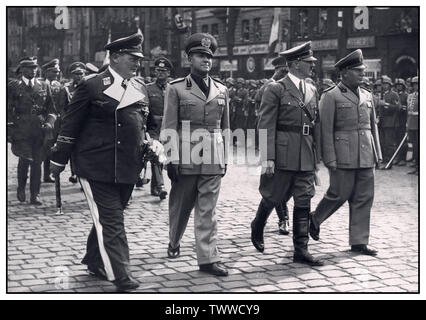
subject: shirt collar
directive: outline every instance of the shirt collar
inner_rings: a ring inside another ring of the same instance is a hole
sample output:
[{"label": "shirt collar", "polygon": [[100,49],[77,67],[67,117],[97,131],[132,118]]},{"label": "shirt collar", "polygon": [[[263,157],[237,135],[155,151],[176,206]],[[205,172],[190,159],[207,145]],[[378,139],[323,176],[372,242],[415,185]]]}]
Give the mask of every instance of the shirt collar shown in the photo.
[{"label": "shirt collar", "polygon": [[108,68],[108,69],[112,75],[114,79],[114,83],[116,80],[120,85],[123,82],[124,78],[120,76],[117,72],[113,70],[113,67],[112,69],[110,65]]},{"label": "shirt collar", "polygon": [[[303,81],[303,79],[301,79],[296,76],[290,72],[288,72],[288,75],[292,82],[295,84],[296,88],[299,88],[299,85],[300,81]],[[303,85],[303,82],[302,83]]]},{"label": "shirt collar", "polygon": [[22,76],[22,79],[27,86],[28,86],[30,80],[31,82],[31,83],[33,87],[35,83],[35,78],[30,79],[32,80],[27,79],[25,76]]}]

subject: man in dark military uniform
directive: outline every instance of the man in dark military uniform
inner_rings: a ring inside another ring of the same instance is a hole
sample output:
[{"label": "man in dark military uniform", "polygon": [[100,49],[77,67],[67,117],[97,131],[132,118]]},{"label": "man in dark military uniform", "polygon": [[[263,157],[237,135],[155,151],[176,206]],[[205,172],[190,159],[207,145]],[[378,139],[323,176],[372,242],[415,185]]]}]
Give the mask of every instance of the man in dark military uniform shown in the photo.
[{"label": "man in dark military uniform", "polygon": [[96,66],[91,63],[87,63],[85,64],[86,70],[88,75],[93,74],[95,74],[99,72],[99,70]]},{"label": "man in dark military uniform", "polygon": [[[164,94],[166,89],[168,77],[170,76],[172,65],[170,61],[164,57],[160,57],[153,62],[155,66],[156,82],[147,85],[148,96],[150,103],[150,112],[155,123],[155,130],[148,131],[151,137],[157,139],[159,138],[164,111]],[[151,162],[151,194],[158,197],[162,200],[166,198],[167,192],[164,188],[164,182],[162,173],[163,165],[156,162]]]},{"label": "man in dark military uniform", "polygon": [[315,87],[305,82],[304,79],[312,74],[316,60],[311,49],[311,41],[280,53],[286,58],[289,68],[289,73],[283,79],[270,83],[266,88],[262,98],[258,128],[267,130],[267,154],[261,154],[264,173],[261,175],[259,190],[262,196],[255,218],[251,224],[252,230],[251,239],[256,249],[263,253],[264,249],[263,230],[268,217],[275,206],[293,197],[294,201],[293,222],[293,238],[294,250],[293,261],[310,265],[322,265],[322,262],[314,258],[308,251],[310,202],[315,193],[314,187],[316,164],[316,154],[320,152],[314,142],[319,138],[318,117],[318,94]]},{"label": "man in dark military uniform", "polygon": [[413,150],[414,170],[407,173],[412,174],[418,175],[419,169],[419,104],[418,81],[418,77],[413,77],[411,81],[412,88],[413,92],[408,95],[407,102],[407,107],[408,111],[407,116],[407,129],[409,140],[413,145]]},{"label": "man in dark military uniform", "polygon": [[56,112],[52,98],[50,85],[35,78],[38,65],[35,57],[22,58],[16,71],[21,73],[21,78],[15,80],[11,80],[8,84],[7,108],[8,112],[8,123],[12,125],[10,127],[11,133],[12,151],[19,159],[17,173],[18,182],[17,197],[20,202],[25,202],[25,189],[28,173],[28,168],[31,167],[30,180],[30,192],[31,194],[30,203],[36,205],[42,205],[39,197],[41,180],[41,164],[45,157],[43,145],[45,141],[45,136],[51,134],[56,117]]},{"label": "man in dark military uniform", "polygon": [[235,123],[235,129],[244,129],[245,131],[245,124],[246,120],[245,111],[247,106],[248,100],[248,90],[244,87],[245,81],[243,78],[237,78],[236,82],[237,86],[237,90],[234,99],[233,98],[235,109],[235,115],[234,119]]},{"label": "man in dark military uniform", "polygon": [[60,122],[60,118],[64,108],[68,101],[66,92],[62,84],[58,81],[61,71],[59,65],[59,59],[54,59],[41,66],[45,78],[45,82],[50,85],[53,100],[56,111],[56,115],[57,117],[54,126],[54,130],[50,133],[52,133],[49,138],[46,134],[45,139],[46,143],[45,144],[46,152],[47,156],[43,163],[43,181],[47,183],[53,183],[54,181],[50,175],[50,149],[53,145],[56,140],[57,136],[59,132]]},{"label": "man in dark military uniform", "polygon": [[[140,60],[143,56],[141,49],[142,37],[139,33],[134,35],[116,40],[106,45],[104,50],[111,50],[111,65],[102,73],[85,77],[78,85],[71,102],[66,109],[58,138],[51,157],[51,172],[56,175],[61,172],[72,155],[75,172],[78,176],[89,205],[94,224],[87,240],[87,251],[82,263],[87,265],[89,272],[98,277],[113,281],[119,291],[127,291],[138,287],[138,283],[131,277],[128,244],[125,231],[123,211],[130,197],[142,165],[142,159],[144,151],[145,124],[149,130],[153,124],[149,117],[148,96],[145,84],[135,74],[140,65]],[[154,150],[162,147],[158,141],[154,141],[152,146]]]},{"label": "man in dark military uniform", "polygon": [[228,89],[229,99],[229,105],[230,111],[229,109],[230,117],[230,122],[231,130],[235,130],[236,128],[235,118],[236,114],[236,107],[234,99],[236,95],[237,90],[235,86],[236,86],[236,81],[232,78],[230,77],[226,79],[226,85]]},{"label": "man in dark military uniform", "polygon": [[347,201],[349,202],[350,225],[349,230],[349,242],[352,251],[367,255],[377,255],[376,251],[367,247],[369,238],[370,220],[370,213],[374,196],[374,164],[379,160],[378,155],[380,146],[375,144],[376,136],[375,116],[372,93],[360,87],[364,73],[362,50],[358,49],[338,61],[334,66],[340,70],[342,80],[339,84],[324,93],[320,103],[321,131],[322,159],[330,174],[330,185],[325,196],[320,202],[311,217],[310,226],[311,237],[315,240],[319,240],[320,225]]},{"label": "man in dark military uniform", "polygon": [[[186,228],[192,209],[195,208],[194,215],[196,247],[197,258],[200,270],[218,276],[226,276],[229,272],[219,264],[220,258],[217,246],[217,223],[215,209],[220,190],[221,180],[226,171],[225,144],[223,135],[229,130],[229,102],[228,91],[225,85],[209,76],[212,65],[212,58],[217,46],[217,40],[209,34],[203,33],[197,33],[190,36],[185,43],[185,48],[191,67],[191,73],[187,76],[171,82],[166,88],[165,109],[162,127],[162,141],[166,142],[170,137],[168,144],[178,151],[173,155],[168,157],[170,161],[167,168],[172,184],[169,201],[169,238],[168,257],[174,258],[180,255],[180,242]],[[199,142],[200,134],[203,142]],[[227,143],[229,133],[225,139]],[[198,149],[201,144],[203,149]]]},{"label": "man in dark military uniform", "polygon": [[[402,79],[395,79],[395,84],[396,90],[399,96],[401,107],[398,113],[398,120],[397,124],[398,124],[396,132],[396,140],[398,146],[402,140],[406,132],[407,116],[407,101],[408,95],[406,91],[406,82]],[[406,166],[406,160],[408,149],[408,145],[406,140],[400,150],[395,160],[394,159],[394,164],[398,166]]]},{"label": "man in dark military uniform", "polygon": [[[265,82],[258,91],[255,98],[256,104],[257,117],[256,122],[256,128],[258,128],[260,107],[263,95],[266,88],[269,83],[277,81],[283,78],[287,75],[288,71],[288,67],[284,57],[282,56],[278,56],[272,60],[272,64],[275,68],[275,72],[271,78],[265,81]],[[288,209],[286,201],[283,199],[275,208],[279,221],[278,220],[279,233],[283,235],[289,235],[289,220]],[[257,143],[258,141],[259,131],[256,129],[257,137]]]},{"label": "man in dark military uniform", "polygon": [[385,169],[385,165],[391,158],[397,147],[397,143],[396,134],[399,123],[398,116],[401,106],[398,94],[392,90],[392,80],[386,75],[382,76],[383,96],[383,101],[379,105],[379,128],[381,129],[380,140],[382,144],[381,148],[383,153],[383,166],[379,169]]}]

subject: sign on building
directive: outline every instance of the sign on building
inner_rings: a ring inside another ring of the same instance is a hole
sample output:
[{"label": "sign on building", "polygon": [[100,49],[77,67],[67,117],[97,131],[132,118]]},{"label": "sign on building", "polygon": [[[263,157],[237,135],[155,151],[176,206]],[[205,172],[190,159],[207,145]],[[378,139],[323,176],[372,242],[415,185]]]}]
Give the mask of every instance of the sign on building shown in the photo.
[{"label": "sign on building", "polygon": [[238,62],[235,58],[234,60],[233,58],[232,63],[227,60],[221,60],[220,63],[220,71],[237,71],[238,69]]},{"label": "sign on building", "polygon": [[347,41],[347,48],[349,49],[353,49],[375,47],[375,37],[373,36],[367,36],[363,37],[358,37],[348,38]]},{"label": "sign on building", "polygon": [[377,79],[381,74],[381,59],[364,59],[364,61],[363,62],[366,67],[365,71],[364,72],[365,76],[371,79],[372,78]]}]

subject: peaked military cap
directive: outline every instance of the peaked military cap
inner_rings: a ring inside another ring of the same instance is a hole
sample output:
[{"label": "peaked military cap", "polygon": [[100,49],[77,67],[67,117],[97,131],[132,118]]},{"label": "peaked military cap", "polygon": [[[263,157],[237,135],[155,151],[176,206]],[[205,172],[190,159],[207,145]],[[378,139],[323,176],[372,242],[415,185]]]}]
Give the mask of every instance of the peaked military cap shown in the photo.
[{"label": "peaked military cap", "polygon": [[334,65],[334,67],[340,69],[338,70],[349,69],[365,69],[365,65],[363,63],[363,56],[362,51],[361,49],[357,49],[341,59]]},{"label": "peaked military cap", "polygon": [[274,58],[271,63],[272,63],[272,64],[275,68],[276,69],[282,67],[286,67],[287,65],[285,57],[281,56],[277,56],[279,57]]},{"label": "peaked military cap", "polygon": [[142,49],[143,35],[140,33],[135,33],[135,34],[115,40],[104,46],[104,50],[110,50],[111,53],[126,53],[143,59]]},{"label": "peaked military cap", "polygon": [[16,73],[18,73],[21,67],[38,67],[37,61],[37,57],[23,57],[19,62],[19,64],[16,70]]},{"label": "peaked military cap", "polygon": [[233,78],[229,77],[225,80],[225,82],[230,84],[233,85],[235,84],[235,80]]},{"label": "peaked military cap", "polygon": [[391,78],[386,75],[383,75],[382,78],[382,82],[383,84],[387,83],[391,85],[393,85]]},{"label": "peaked military cap", "polygon": [[245,84],[245,82],[244,78],[240,78],[242,77],[238,78],[237,77],[236,82],[241,84]]},{"label": "peaked military cap", "polygon": [[69,72],[74,74],[78,74],[85,73],[86,71],[86,67],[84,63],[80,62],[73,62],[69,67]]},{"label": "peaked military cap", "polygon": [[414,77],[411,79],[411,83],[418,83],[418,77],[416,77],[418,76]]},{"label": "peaked military cap", "polygon": [[382,80],[381,79],[377,79],[374,84],[374,86],[382,85]]},{"label": "peaked military cap", "polygon": [[300,45],[287,50],[280,53],[281,56],[285,57],[286,60],[290,62],[291,61],[301,60],[309,62],[312,61],[317,61],[317,59],[313,56],[313,52],[311,48],[311,41],[306,42]]},{"label": "peaked military cap", "polygon": [[217,40],[211,35],[207,33],[195,33],[185,40],[185,51],[188,55],[195,52],[206,53],[212,57],[218,46]]},{"label": "peaked military cap", "polygon": [[91,63],[86,63],[85,67],[87,68],[85,69],[91,73],[98,73],[99,71],[99,70],[96,66]]},{"label": "peaked military cap", "polygon": [[161,58],[157,58],[154,63],[156,69],[165,70],[171,70],[173,67],[172,63],[166,58],[164,57],[159,57]]},{"label": "peaked military cap", "polygon": [[41,66],[42,70],[46,72],[47,71],[56,71],[60,72],[59,61],[60,60],[56,58],[48,62]]},{"label": "peaked military cap", "polygon": [[397,84],[401,84],[405,86],[403,87],[406,87],[406,83],[405,83],[404,79],[400,78],[396,78],[395,81],[395,85]]}]

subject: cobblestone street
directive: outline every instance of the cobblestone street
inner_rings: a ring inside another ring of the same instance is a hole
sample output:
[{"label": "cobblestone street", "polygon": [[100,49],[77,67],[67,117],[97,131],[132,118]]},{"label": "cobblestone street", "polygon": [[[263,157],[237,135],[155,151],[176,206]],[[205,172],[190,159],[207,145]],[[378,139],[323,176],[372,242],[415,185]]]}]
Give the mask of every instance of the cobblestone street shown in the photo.
[{"label": "cobblestone street", "polygon": [[[259,174],[257,166],[229,165],[227,174],[222,181],[222,187],[217,207],[219,247],[223,262],[228,268],[230,276],[221,278],[207,275],[198,271],[195,252],[193,221],[192,217],[181,244],[181,256],[174,260],[168,259],[166,251],[168,242],[168,200],[161,201],[150,195],[149,185],[134,191],[131,203],[125,213],[125,222],[130,251],[131,267],[134,277],[142,284],[135,292],[184,293],[216,292],[220,293],[261,292],[286,293],[303,292],[307,293],[322,292],[366,292],[380,293],[395,292],[418,292],[418,176],[405,174],[412,168],[396,167],[388,171],[376,171],[375,200],[371,217],[370,246],[380,252],[377,257],[357,255],[349,251],[348,236],[349,213],[347,203],[321,226],[321,239],[318,243],[310,239],[309,247],[312,254],[323,259],[326,265],[320,267],[310,267],[292,262],[292,231],[289,236],[278,235],[277,216],[272,212],[265,230],[265,250],[263,254],[256,251],[250,240],[250,222],[254,217],[260,198],[258,190]],[[115,292],[113,283],[101,281],[87,274],[86,265],[79,264],[85,252],[87,236],[92,226],[88,205],[78,184],[68,183],[69,167],[61,176],[64,215],[56,215],[54,184],[41,184],[42,207],[19,203],[16,198],[16,172],[17,158],[11,153],[9,144],[8,161],[8,292]],[[318,187],[312,202],[313,209],[320,200],[328,187],[328,172],[322,165],[320,175],[322,185]],[[292,225],[292,199],[289,203],[290,225]],[[164,171],[167,191],[171,185]],[[30,192],[27,183],[27,200]]]}]

